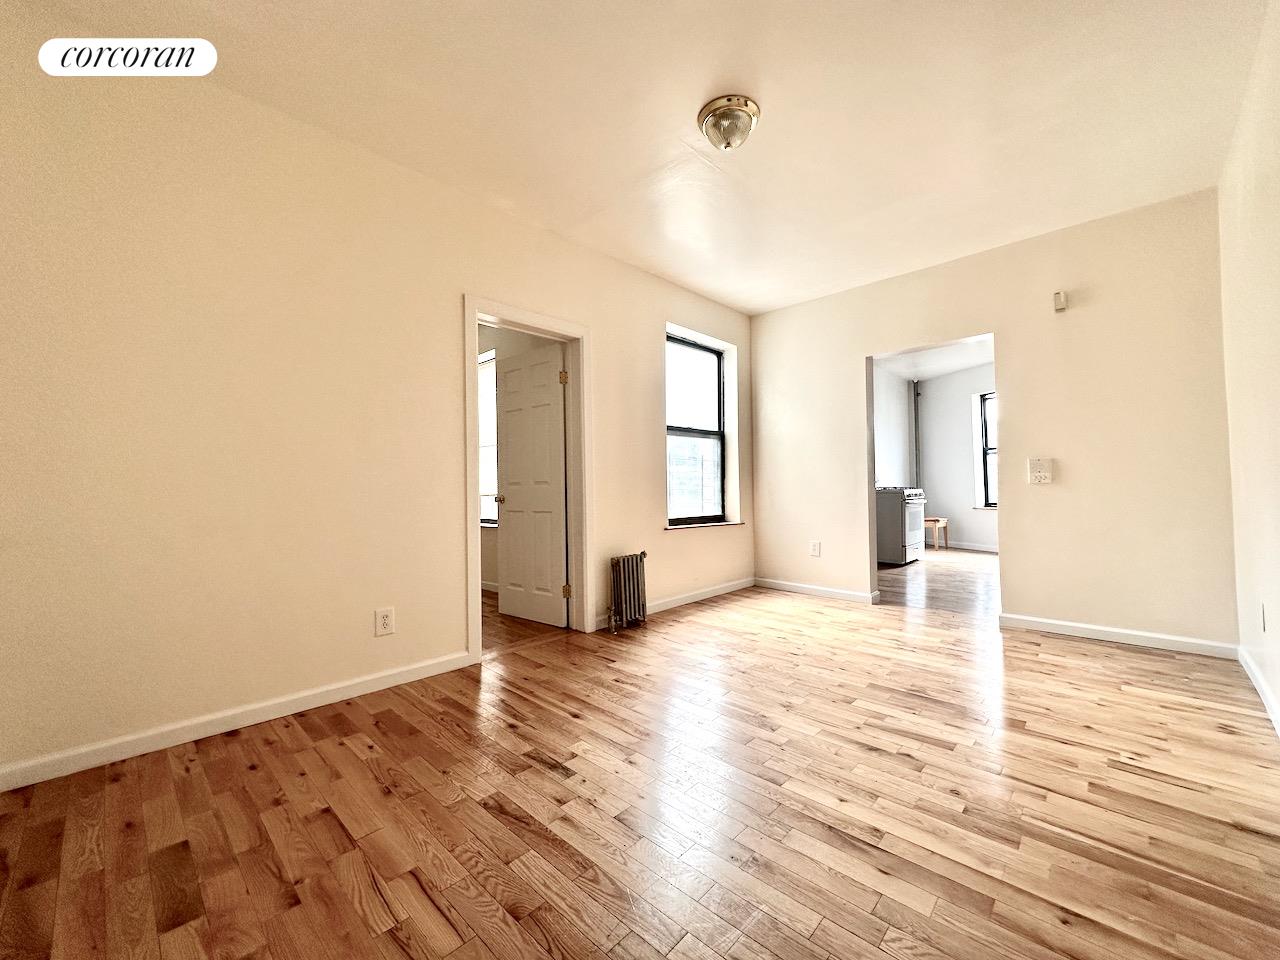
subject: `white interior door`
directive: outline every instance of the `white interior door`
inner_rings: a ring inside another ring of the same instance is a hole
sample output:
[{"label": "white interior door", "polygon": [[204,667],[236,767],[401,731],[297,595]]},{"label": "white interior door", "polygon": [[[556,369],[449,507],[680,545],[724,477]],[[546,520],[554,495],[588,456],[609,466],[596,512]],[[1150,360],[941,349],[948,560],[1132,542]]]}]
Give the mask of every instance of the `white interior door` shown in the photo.
[{"label": "white interior door", "polygon": [[568,603],[561,590],[567,582],[567,556],[564,415],[564,388],[559,379],[563,364],[563,345],[554,341],[512,357],[497,356],[497,448],[499,497],[498,544],[499,612],[558,626],[567,626]]}]

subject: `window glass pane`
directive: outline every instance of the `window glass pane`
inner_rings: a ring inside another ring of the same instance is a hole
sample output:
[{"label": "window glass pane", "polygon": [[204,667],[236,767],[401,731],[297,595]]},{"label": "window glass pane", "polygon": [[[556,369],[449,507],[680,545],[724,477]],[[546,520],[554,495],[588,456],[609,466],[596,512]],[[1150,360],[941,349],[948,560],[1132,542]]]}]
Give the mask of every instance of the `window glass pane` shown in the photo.
[{"label": "window glass pane", "polygon": [[998,502],[998,454],[994,452],[986,454],[987,478],[987,494],[989,503],[994,504]]},{"label": "window glass pane", "polygon": [[667,473],[668,517],[673,519],[722,515],[724,511],[721,484],[722,441],[718,438],[690,437],[667,435]]},{"label": "window glass pane", "polygon": [[479,492],[481,496],[481,520],[497,521],[498,507],[495,497],[497,493],[496,380],[496,363],[491,352],[478,365],[479,427]]},{"label": "window glass pane", "polygon": [[708,430],[720,430],[720,407],[719,356],[711,352],[668,340],[666,347],[666,385],[667,425]]},{"label": "window glass pane", "polygon": [[998,400],[996,395],[992,394],[986,398],[983,406],[986,424],[986,434],[987,446],[993,448],[998,447],[997,425],[998,419]]},{"label": "window glass pane", "polygon": [[481,496],[492,496],[497,494],[497,453],[496,446],[480,447],[479,479]]},{"label": "window glass pane", "polygon": [[478,370],[479,426],[479,442],[482,447],[496,445],[496,361],[491,359],[479,363]]}]

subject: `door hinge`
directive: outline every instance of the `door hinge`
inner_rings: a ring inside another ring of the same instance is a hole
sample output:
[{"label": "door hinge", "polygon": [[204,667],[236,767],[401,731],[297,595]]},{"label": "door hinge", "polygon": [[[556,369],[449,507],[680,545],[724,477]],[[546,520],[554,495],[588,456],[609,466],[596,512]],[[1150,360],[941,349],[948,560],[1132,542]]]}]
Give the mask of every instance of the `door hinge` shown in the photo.
[{"label": "door hinge", "polygon": [[572,594],[572,589],[570,584],[564,584],[562,587],[562,597],[566,599],[571,598]]},{"label": "door hinge", "polygon": [[569,382],[569,376],[568,371],[562,369],[559,373],[559,381],[561,385],[567,385]]}]

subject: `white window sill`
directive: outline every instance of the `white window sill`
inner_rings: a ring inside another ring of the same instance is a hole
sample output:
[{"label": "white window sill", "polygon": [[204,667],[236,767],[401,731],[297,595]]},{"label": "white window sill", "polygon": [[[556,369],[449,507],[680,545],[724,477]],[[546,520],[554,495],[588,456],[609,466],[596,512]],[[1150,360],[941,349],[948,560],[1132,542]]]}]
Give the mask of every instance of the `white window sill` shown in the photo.
[{"label": "white window sill", "polygon": [[497,521],[488,521],[482,520],[480,524],[482,528],[488,528],[495,529],[499,526]]},{"label": "white window sill", "polygon": [[742,521],[722,521],[711,523],[675,525],[668,525],[664,529],[668,531],[721,527],[740,526],[746,523]]},{"label": "white window sill", "polygon": [[998,508],[998,506],[975,506],[971,509],[982,511],[996,511]]}]

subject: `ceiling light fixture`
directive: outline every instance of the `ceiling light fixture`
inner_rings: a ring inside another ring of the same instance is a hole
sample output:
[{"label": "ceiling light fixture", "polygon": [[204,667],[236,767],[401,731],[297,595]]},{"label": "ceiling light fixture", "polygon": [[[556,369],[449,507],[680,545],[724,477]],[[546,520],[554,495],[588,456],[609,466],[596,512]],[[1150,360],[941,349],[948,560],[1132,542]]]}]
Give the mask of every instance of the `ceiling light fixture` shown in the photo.
[{"label": "ceiling light fixture", "polygon": [[721,151],[729,151],[742,145],[754,129],[759,119],[760,113],[758,105],[748,97],[737,95],[725,95],[712,100],[701,109],[698,118],[699,128],[712,146]]}]

